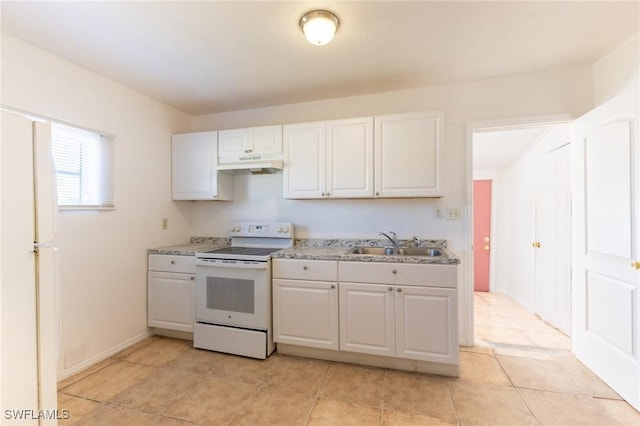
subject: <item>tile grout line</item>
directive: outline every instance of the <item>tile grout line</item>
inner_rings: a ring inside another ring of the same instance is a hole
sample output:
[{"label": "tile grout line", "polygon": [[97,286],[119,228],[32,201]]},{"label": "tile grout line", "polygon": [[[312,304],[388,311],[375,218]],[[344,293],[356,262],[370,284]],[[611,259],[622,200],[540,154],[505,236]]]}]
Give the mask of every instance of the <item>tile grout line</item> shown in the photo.
[{"label": "tile grout line", "polygon": [[325,372],[318,388],[312,399],[312,403],[305,419],[302,425],[307,425],[310,419],[312,413],[317,403],[318,398],[327,378],[329,371],[331,367],[334,363],[333,361],[329,361],[327,368]]}]

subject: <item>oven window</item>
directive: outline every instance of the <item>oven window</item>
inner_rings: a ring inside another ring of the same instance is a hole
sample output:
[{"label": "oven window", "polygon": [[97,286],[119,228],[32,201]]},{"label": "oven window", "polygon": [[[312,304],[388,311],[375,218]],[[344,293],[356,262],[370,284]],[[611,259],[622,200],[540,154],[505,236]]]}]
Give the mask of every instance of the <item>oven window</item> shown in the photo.
[{"label": "oven window", "polygon": [[243,313],[254,314],[254,296],[255,292],[254,290],[255,284],[253,280],[238,279],[234,278],[207,277],[206,296],[208,310],[209,309]]}]

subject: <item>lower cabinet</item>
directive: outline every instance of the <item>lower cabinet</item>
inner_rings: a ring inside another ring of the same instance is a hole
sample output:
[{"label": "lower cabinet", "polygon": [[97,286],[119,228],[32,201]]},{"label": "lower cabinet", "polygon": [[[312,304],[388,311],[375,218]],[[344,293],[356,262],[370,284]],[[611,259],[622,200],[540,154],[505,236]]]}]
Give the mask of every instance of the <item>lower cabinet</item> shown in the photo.
[{"label": "lower cabinet", "polygon": [[458,350],[457,331],[451,328],[457,324],[456,307],[456,289],[352,283],[340,282],[340,350],[434,362],[456,363]]},{"label": "lower cabinet", "polygon": [[280,259],[274,259],[273,264],[273,318],[274,342],[334,350],[339,349],[338,332],[338,304],[337,261],[307,261]]},{"label": "lower cabinet", "polygon": [[273,271],[273,295],[274,340],[279,343],[365,354],[457,365],[459,361],[458,348],[457,287],[457,267],[453,265],[431,265],[361,262],[345,262],[275,259]]},{"label": "lower cabinet", "polygon": [[194,258],[189,256],[157,255],[149,255],[148,280],[148,326],[171,330],[192,332],[195,321],[195,267]]},{"label": "lower cabinet", "polygon": [[340,288],[340,350],[449,364],[458,364],[457,266],[453,265],[384,263],[376,262],[339,262]]}]

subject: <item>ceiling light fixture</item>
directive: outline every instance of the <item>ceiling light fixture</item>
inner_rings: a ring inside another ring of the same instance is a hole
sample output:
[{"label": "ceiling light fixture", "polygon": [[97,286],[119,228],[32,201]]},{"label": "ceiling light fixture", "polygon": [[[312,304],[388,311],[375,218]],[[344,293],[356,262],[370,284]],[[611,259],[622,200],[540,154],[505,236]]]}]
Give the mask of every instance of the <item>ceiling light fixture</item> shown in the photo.
[{"label": "ceiling light fixture", "polygon": [[299,21],[299,25],[306,38],[311,44],[318,45],[323,45],[327,44],[333,39],[334,35],[338,28],[339,24],[338,17],[329,11],[321,10],[315,10],[306,13]]}]

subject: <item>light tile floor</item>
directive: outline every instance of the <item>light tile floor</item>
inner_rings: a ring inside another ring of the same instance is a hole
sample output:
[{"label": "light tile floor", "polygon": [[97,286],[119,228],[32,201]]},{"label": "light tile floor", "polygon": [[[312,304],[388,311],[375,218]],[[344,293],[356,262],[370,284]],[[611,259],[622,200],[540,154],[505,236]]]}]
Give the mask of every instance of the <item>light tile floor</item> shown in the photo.
[{"label": "light tile floor", "polygon": [[91,425],[268,425],[543,425],[640,425],[640,415],[571,355],[568,338],[519,306],[506,296],[478,292],[475,297],[476,315],[476,347],[461,347],[461,377],[453,378],[283,356],[276,354],[263,361],[193,349],[191,342],[154,336],[74,376],[59,383],[59,410],[68,409],[71,417],[62,424]]}]

